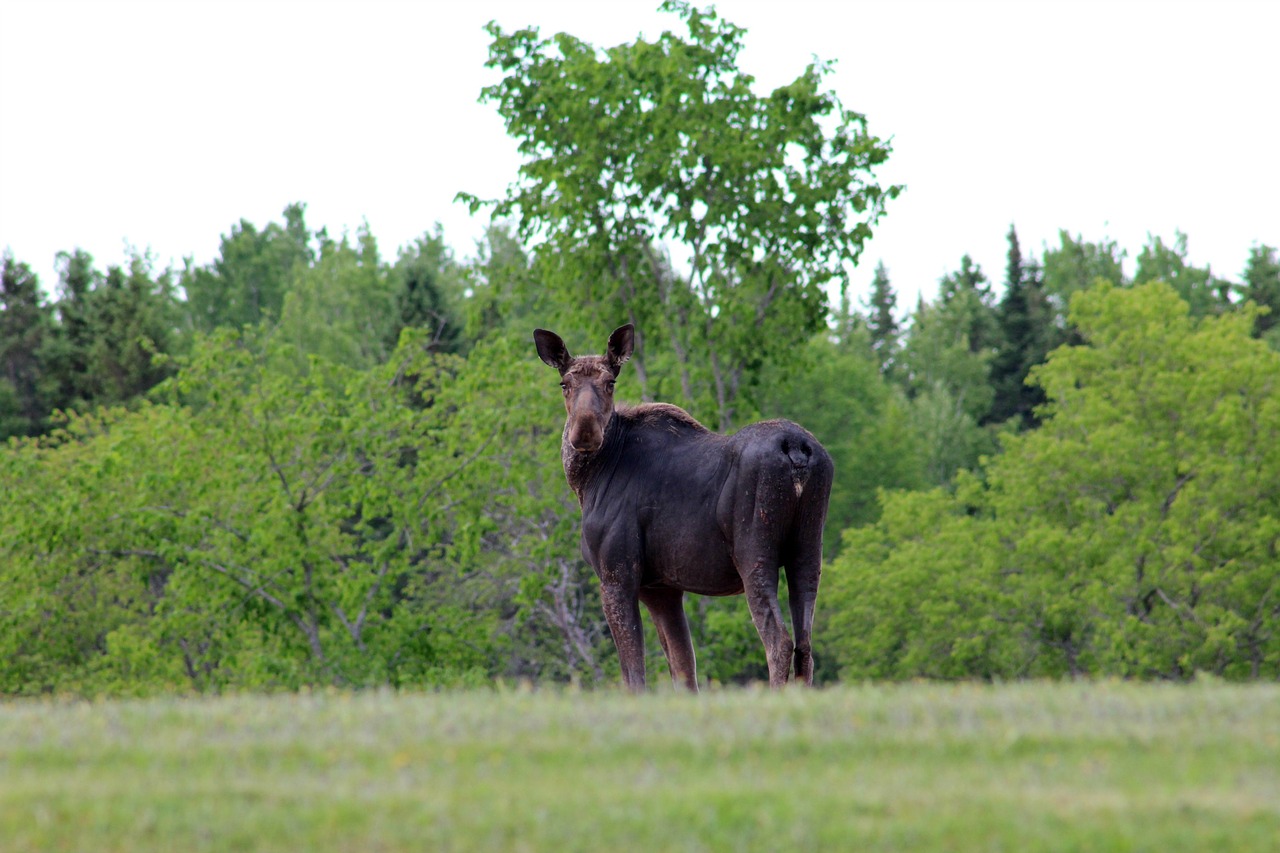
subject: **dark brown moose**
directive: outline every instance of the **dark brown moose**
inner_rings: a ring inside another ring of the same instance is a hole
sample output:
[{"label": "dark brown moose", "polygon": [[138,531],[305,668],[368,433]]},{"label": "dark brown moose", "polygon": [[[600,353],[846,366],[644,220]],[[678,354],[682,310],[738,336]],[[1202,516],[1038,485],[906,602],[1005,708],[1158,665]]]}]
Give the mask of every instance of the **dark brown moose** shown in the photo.
[{"label": "dark brown moose", "polygon": [[[558,334],[537,328],[534,337],[540,359],[560,372],[567,417],[562,439],[562,458],[567,479],[583,510],[582,553],[600,579],[604,612],[618,651],[625,684],[634,691],[645,688],[644,644],[638,603],[644,602],[656,627],[674,683],[697,691],[695,657],[683,604],[684,592],[715,596],[746,594],[750,612],[765,648],[771,686],[780,687],[789,679],[793,658],[796,680],[812,685],[811,631],[821,566],[822,533],[833,475],[832,459],[811,433],[790,421],[774,420],[753,424],[729,436],[712,433],[682,409],[662,402],[615,408],[614,381],[633,351],[634,329],[629,323],[612,332],[604,356],[572,356]],[[789,637],[778,601],[779,570],[785,565],[795,642]]]}]

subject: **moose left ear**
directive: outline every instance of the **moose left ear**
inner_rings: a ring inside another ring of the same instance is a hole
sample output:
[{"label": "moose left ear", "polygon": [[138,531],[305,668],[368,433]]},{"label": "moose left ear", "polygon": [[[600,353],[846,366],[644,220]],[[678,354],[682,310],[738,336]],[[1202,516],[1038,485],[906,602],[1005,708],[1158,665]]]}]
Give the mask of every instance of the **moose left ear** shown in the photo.
[{"label": "moose left ear", "polygon": [[606,353],[606,360],[613,374],[617,376],[623,364],[630,359],[633,351],[634,341],[634,325],[629,323],[615,330],[611,335],[608,342]]}]

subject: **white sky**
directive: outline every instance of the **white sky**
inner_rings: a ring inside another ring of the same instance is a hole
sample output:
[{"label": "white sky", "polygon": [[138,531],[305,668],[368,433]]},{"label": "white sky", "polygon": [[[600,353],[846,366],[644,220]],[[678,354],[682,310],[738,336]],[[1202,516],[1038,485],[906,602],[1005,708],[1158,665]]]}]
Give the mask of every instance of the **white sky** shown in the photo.
[{"label": "white sky", "polygon": [[[161,263],[210,262],[224,233],[243,217],[262,227],[293,201],[306,202],[308,224],[340,235],[367,220],[386,258],[440,221],[459,255],[471,255],[483,225],[452,199],[460,189],[495,198],[515,176],[519,158],[493,107],[477,103],[479,89],[496,78],[485,68],[490,18],[509,30],[529,24],[608,46],[682,25],[655,11],[658,1],[325,2],[0,0],[0,244],[37,270],[47,290],[55,286],[54,255],[77,246],[92,252],[100,266],[124,262],[127,244],[154,251]],[[795,78],[814,55],[838,63],[829,83],[847,107],[867,114],[873,134],[892,138],[895,151],[880,178],[908,186],[890,207],[855,276],[855,299],[863,299],[875,261],[884,260],[905,311],[969,252],[997,285],[1002,280],[1007,226],[1016,223],[1024,251],[1039,253],[1062,227],[1091,240],[1113,238],[1134,257],[1150,232],[1171,241],[1176,228],[1188,234],[1191,260],[1236,279],[1253,244],[1280,245],[1280,3],[1274,0],[1009,2],[720,0],[719,13],[749,30],[740,63],[764,91]]]}]

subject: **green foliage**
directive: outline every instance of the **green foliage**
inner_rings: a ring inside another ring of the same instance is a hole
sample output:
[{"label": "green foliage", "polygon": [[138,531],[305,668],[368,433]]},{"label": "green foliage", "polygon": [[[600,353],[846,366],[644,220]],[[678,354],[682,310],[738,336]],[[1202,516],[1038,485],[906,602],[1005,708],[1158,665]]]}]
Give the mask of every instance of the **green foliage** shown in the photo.
[{"label": "green foliage", "polygon": [[87,303],[87,318],[92,339],[87,354],[88,371],[91,378],[89,402],[100,405],[124,403],[152,388],[172,372],[167,362],[154,358],[159,354],[174,354],[177,348],[174,333],[178,323],[174,286],[168,269],[157,274],[153,271],[151,259],[135,253],[131,258],[127,270],[111,266]]},{"label": "green foliage", "polygon": [[1081,237],[1073,237],[1065,228],[1059,232],[1060,246],[1046,250],[1043,257],[1043,286],[1058,318],[1065,324],[1068,307],[1073,296],[1092,287],[1099,279],[1117,286],[1127,285],[1128,280],[1123,271],[1122,263],[1126,253],[1118,248],[1115,242],[1106,240],[1096,243],[1087,242]]},{"label": "green foliage", "polygon": [[[4,508],[3,527],[18,534],[6,539],[5,574],[61,607],[56,620],[20,596],[4,635],[17,641],[5,667],[4,691],[205,689],[320,684],[419,683],[484,665],[487,626],[469,606],[459,562],[467,562],[477,545],[457,529],[452,512],[461,498],[445,489],[474,458],[483,434],[442,434],[439,424],[457,410],[445,404],[422,412],[402,403],[406,394],[433,394],[449,369],[408,340],[396,360],[362,375],[314,358],[304,375],[270,369],[272,364],[292,357],[278,341],[222,334],[199,346],[170,391],[171,402],[103,420],[77,419],[48,440],[19,447],[7,457],[6,491],[20,498]],[[72,647],[52,658],[38,626],[62,633],[66,624],[83,625]]]},{"label": "green foliage", "polygon": [[9,437],[37,434],[43,430],[48,412],[48,391],[45,378],[44,352],[46,344],[54,331],[50,308],[43,303],[37,278],[28,265],[17,261],[6,251],[1,259],[0,280],[0,442]]},{"label": "green foliage", "polygon": [[1280,325],[1280,254],[1275,248],[1265,245],[1252,246],[1242,277],[1242,284],[1237,289],[1240,296],[1266,310],[1257,312],[1255,320],[1255,334],[1268,340],[1274,349],[1280,350],[1280,332],[1275,331]]},{"label": "green foliage", "polygon": [[462,308],[465,337],[470,340],[479,340],[494,335],[525,337],[544,320],[534,305],[542,296],[536,284],[537,278],[525,249],[508,223],[491,223],[477,247],[477,257],[468,265],[466,298]]},{"label": "green foliage", "polygon": [[1042,362],[1061,336],[1049,299],[1044,289],[1041,268],[1033,259],[1023,260],[1015,229],[1011,226],[1008,236],[1009,246],[1004,293],[996,309],[996,317],[999,329],[999,345],[990,365],[989,379],[993,393],[992,405],[984,420],[990,423],[1001,423],[1016,418],[1015,425],[1026,430],[1039,425],[1034,410],[1045,401],[1040,387],[1026,383],[1031,369]]},{"label": "green foliage", "polygon": [[296,266],[309,266],[315,256],[312,233],[305,224],[305,205],[294,203],[283,210],[284,224],[270,223],[260,231],[251,223],[243,219],[222,237],[219,256],[212,264],[198,268],[189,259],[179,282],[185,293],[190,321],[196,329],[207,332],[224,326],[239,328],[255,325],[268,318],[279,318],[287,289]]},{"label": "green foliage", "polygon": [[1002,591],[991,579],[990,553],[997,544],[989,527],[972,520],[963,501],[942,489],[925,492],[884,493],[883,514],[876,524],[847,531],[841,555],[825,574],[824,594],[820,599],[818,636],[827,669],[838,669],[844,679],[1013,677],[1022,659],[1012,629],[999,620]]},{"label": "green foliage", "polygon": [[887,377],[892,377],[900,346],[901,330],[895,314],[896,306],[896,298],[885,266],[881,261],[876,268],[872,283],[872,292],[868,302],[869,315],[867,319],[867,327],[870,334],[872,349],[880,366],[880,373]]},{"label": "green foliage", "polygon": [[133,251],[126,268],[110,265],[104,274],[95,269],[92,257],[80,250],[59,255],[61,267],[60,298],[56,305],[57,323],[43,339],[39,356],[50,410],[86,410],[94,406],[114,406],[132,402],[172,373],[172,364],[160,356],[171,356],[182,352],[186,342],[180,337],[181,312],[171,270],[155,271],[152,257]]},{"label": "green foliage", "polygon": [[315,263],[295,266],[285,293],[277,327],[277,334],[291,345],[299,361],[298,368],[304,368],[308,356],[319,356],[329,362],[357,369],[369,368],[386,362],[395,346],[402,325],[396,324],[395,286],[380,258],[376,242],[366,225],[359,229],[354,244],[345,235],[339,242],[322,235]]},{"label": "green foliage", "polygon": [[[300,229],[309,252],[284,278],[279,320],[192,338],[168,271],[141,254],[102,273],[83,251],[62,255],[58,299],[45,305],[34,274],[7,257],[0,395],[7,431],[44,437],[15,443],[0,458],[0,693],[80,692],[84,694],[292,688],[310,685],[435,685],[500,676],[584,683],[616,679],[616,659],[602,618],[597,582],[578,554],[578,510],[565,487],[558,458],[559,415],[553,378],[532,355],[527,332],[549,314],[587,325],[591,312],[577,293],[539,286],[548,256],[531,263],[519,239],[501,222],[487,233],[477,258],[455,261],[438,229],[385,263],[368,228],[335,241]],[[1063,249],[1024,259],[1012,234],[1005,295],[997,305],[983,275],[969,260],[944,281],[938,299],[921,303],[890,359],[875,350],[873,320],[849,312],[847,294],[834,326],[811,335],[783,357],[763,356],[743,370],[736,405],[751,415],[792,417],[815,431],[837,460],[820,609],[821,677],[1059,677],[1103,673],[1184,679],[1199,669],[1234,678],[1270,676],[1275,670],[1276,461],[1265,436],[1275,429],[1274,353],[1251,337],[1267,314],[1221,301],[1202,321],[1162,285],[1129,290],[1096,282],[1075,289],[1077,310],[1068,319],[1055,306],[1067,272],[1081,281],[1117,258],[1116,249],[1065,238]],[[719,683],[749,683],[763,672],[758,639],[740,600],[690,600],[689,611],[703,677]],[[698,398],[677,357],[651,341],[649,373],[626,372],[622,397]],[[1233,293],[1267,307],[1275,250],[1260,247]],[[1016,422],[1001,422],[1000,397],[1029,372],[1015,410],[1029,427],[1042,415],[1045,427],[1016,437]],[[892,320],[891,291],[885,274],[873,309]],[[1025,421],[1029,397],[1043,387],[1054,399]],[[724,353],[704,340],[684,352],[707,362]],[[1039,367],[1049,340],[1076,340]],[[650,669],[664,666],[652,639]]]},{"label": "green foliage", "polygon": [[824,546],[829,558],[839,550],[842,530],[872,522],[879,516],[878,489],[911,489],[924,485],[924,449],[913,426],[911,407],[901,392],[881,377],[878,355],[874,353],[867,328],[849,326],[841,330],[840,338],[834,342],[827,334],[812,338],[796,367],[787,373],[775,368],[764,375],[761,393],[764,416],[792,418],[811,430],[832,456],[836,472],[829,505]]},{"label": "green foliage", "polygon": [[[533,28],[504,33],[492,23],[489,66],[504,72],[504,80],[485,90],[527,159],[505,199],[492,203],[499,215],[516,217],[521,237],[543,239],[537,254],[545,326],[555,322],[572,336],[634,322],[638,331],[634,363],[643,396],[663,395],[649,376],[679,376],[679,401],[725,429],[752,411],[751,401],[738,400],[761,364],[785,359],[821,327],[826,311],[824,284],[843,281],[896,186],[883,190],[869,175],[889,154],[889,146],[866,132],[865,117],[847,110],[821,84],[827,68],[816,63],[790,84],[762,97],[752,91],[753,80],[736,65],[745,32],[712,12],[669,1],[663,8],[680,16],[689,31],[687,40],[669,31],[652,42],[640,40],[601,51],[565,33],[543,40]],[[689,276],[676,272],[662,245],[669,240],[688,261]]]},{"label": "green foliage", "polygon": [[1007,439],[1004,453],[988,462],[983,481],[962,477],[955,493],[886,495],[883,518],[875,525],[849,534],[826,591],[827,630],[846,677],[1009,677],[1084,674],[1186,679],[1201,670],[1230,678],[1276,677],[1280,670],[1277,544],[1280,540],[1280,450],[1273,438],[1280,430],[1280,356],[1250,336],[1250,311],[1196,320],[1173,289],[1159,284],[1124,290],[1102,284],[1074,298],[1072,318],[1089,344],[1059,349],[1034,374],[1050,398],[1042,429]]},{"label": "green foliage", "polygon": [[435,231],[402,250],[390,274],[395,294],[395,308],[389,341],[393,347],[404,328],[429,329],[432,349],[439,352],[458,352],[463,346],[464,323],[459,316],[459,303],[465,291],[465,271],[455,259],[445,241],[442,228],[437,224]]},{"label": "green foliage", "polygon": [[911,423],[923,446],[926,482],[938,485],[950,483],[958,471],[975,467],[980,455],[995,450],[990,434],[978,424],[991,408],[995,394],[988,379],[996,349],[998,323],[986,277],[966,255],[958,272],[943,279],[937,301],[919,306],[913,315],[910,332],[901,352],[902,369],[897,378],[904,383],[911,400]]},{"label": "green foliage", "polygon": [[[441,686],[507,678],[588,684],[616,679],[616,663],[593,575],[578,553],[579,512],[561,476],[555,380],[531,352],[530,329],[552,326],[589,351],[619,322],[637,323],[637,354],[619,384],[620,398],[672,400],[723,431],[760,416],[790,417],[810,427],[836,459],[817,650],[822,678],[1012,678],[1092,675],[1184,679],[1206,670],[1232,679],[1278,676],[1277,606],[1280,267],[1273,247],[1256,245],[1235,284],[1188,263],[1186,235],[1143,247],[1131,286],[1117,245],[1062,233],[1040,260],[1024,254],[1013,228],[1002,297],[968,256],[903,323],[882,263],[861,317],[852,313],[846,278],[897,188],[875,180],[891,149],[825,86],[830,68],[817,60],[789,84],[763,94],[739,64],[746,32],[710,11],[668,0],[684,31],[601,49],[572,37],[490,26],[490,65],[504,77],[485,91],[527,160],[501,200],[464,199],[497,213],[473,259],[455,258],[439,226],[385,261],[367,224],[338,240],[308,228],[301,203],[261,229],[241,219],[209,265],[160,270],[145,252],[101,271],[83,250],[61,254],[57,297],[47,303],[30,268],[5,253],[0,301],[0,440],[0,600],[0,694],[129,694],[332,686]],[[703,677],[727,685],[761,678],[764,656],[741,599],[691,599],[688,608]],[[651,635],[649,669],[664,668]]]},{"label": "green foliage", "polygon": [[1166,245],[1160,237],[1152,235],[1138,256],[1134,284],[1140,284],[1153,281],[1162,281],[1171,286],[1189,306],[1193,316],[1200,316],[1221,311],[1227,307],[1230,287],[1229,283],[1214,276],[1208,268],[1200,268],[1190,265],[1187,260],[1187,235],[1177,231],[1173,247]]}]

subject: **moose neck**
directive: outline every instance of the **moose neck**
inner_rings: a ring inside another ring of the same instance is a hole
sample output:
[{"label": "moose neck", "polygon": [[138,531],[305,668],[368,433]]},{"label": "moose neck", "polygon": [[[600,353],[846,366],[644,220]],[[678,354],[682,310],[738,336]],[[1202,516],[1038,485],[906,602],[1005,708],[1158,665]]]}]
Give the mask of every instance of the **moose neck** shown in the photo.
[{"label": "moose neck", "polygon": [[613,457],[613,450],[621,429],[617,412],[612,412],[605,427],[602,445],[595,451],[586,454],[574,449],[568,439],[568,423],[562,435],[562,462],[568,483],[577,496],[581,506],[584,499],[584,493],[608,459]]}]

